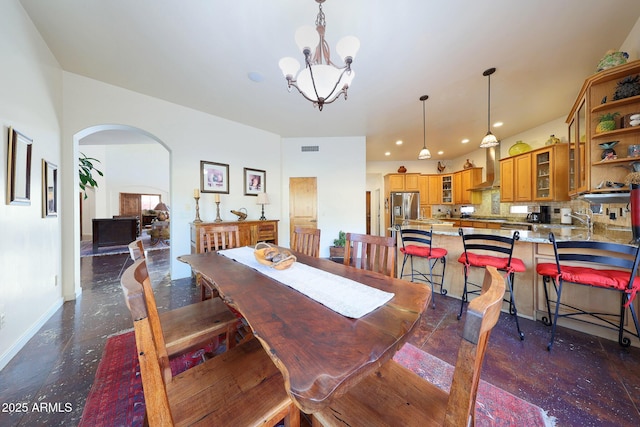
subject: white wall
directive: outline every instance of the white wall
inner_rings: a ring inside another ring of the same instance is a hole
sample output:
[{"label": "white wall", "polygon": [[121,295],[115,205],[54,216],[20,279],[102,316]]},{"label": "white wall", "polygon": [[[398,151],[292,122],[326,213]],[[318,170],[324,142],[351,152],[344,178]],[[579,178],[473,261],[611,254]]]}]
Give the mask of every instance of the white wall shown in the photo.
[{"label": "white wall", "polygon": [[[346,137],[342,138],[287,138],[282,140],[282,201],[283,211],[279,228],[279,243],[288,245],[290,239],[288,211],[289,197],[289,177],[317,177],[318,211],[318,227],[321,231],[320,257],[329,257],[329,247],[338,236],[339,231],[362,233],[366,232],[366,209],[365,205],[366,177],[366,150],[365,137]],[[319,152],[301,152],[301,146],[319,145]]]},{"label": "white wall", "polygon": [[[0,228],[2,234],[0,248],[0,370],[62,304],[61,291],[61,259],[60,255],[61,239],[60,217],[42,218],[41,212],[42,204],[42,174],[41,163],[43,159],[60,166],[60,132],[59,121],[62,109],[62,71],[17,1],[1,1],[0,6],[0,56],[3,61],[0,83],[0,142],[3,154],[0,169]],[[6,190],[8,131],[10,126],[33,139],[31,174],[31,206],[6,205]]]},{"label": "white wall", "polygon": [[634,26],[619,50],[625,52],[629,53],[629,61],[640,59],[640,19],[639,17]]},{"label": "white wall", "polygon": [[[189,223],[195,218],[195,203],[192,190],[199,187],[200,160],[229,164],[230,171],[230,194],[221,196],[221,216],[223,220],[235,220],[236,216],[230,213],[231,209],[247,208],[249,218],[258,219],[261,207],[255,204],[255,197],[243,195],[243,168],[248,167],[267,171],[266,187],[271,196],[272,204],[265,207],[270,218],[281,218],[281,200],[277,190],[281,188],[280,136],[197,111],[80,76],[64,72],[64,92],[63,161],[74,165],[78,154],[77,141],[85,136],[97,124],[113,124],[130,126],[147,132],[160,142],[170,153],[171,184],[169,189],[171,212],[171,278],[176,279],[190,276],[190,268],[175,258],[190,251]],[[63,244],[63,273],[73,285],[65,291],[65,297],[70,298],[80,291],[79,247],[75,242],[80,240],[78,218],[78,200],[68,191],[63,199],[63,210],[68,213],[63,223],[63,232],[70,237]],[[215,217],[214,194],[207,193],[200,200],[200,217],[205,221],[212,221]],[[62,183],[63,191],[77,188],[77,175],[65,175]]]}]

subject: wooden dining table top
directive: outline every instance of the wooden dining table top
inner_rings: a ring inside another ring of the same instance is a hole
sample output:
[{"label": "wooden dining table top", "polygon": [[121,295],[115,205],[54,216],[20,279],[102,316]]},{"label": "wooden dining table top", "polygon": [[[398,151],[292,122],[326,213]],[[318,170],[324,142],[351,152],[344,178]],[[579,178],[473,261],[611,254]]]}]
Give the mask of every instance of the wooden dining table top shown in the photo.
[{"label": "wooden dining table top", "polygon": [[421,314],[430,302],[431,292],[429,287],[419,283],[414,283],[355,268],[324,259],[315,258],[294,252],[298,262],[395,294],[393,298],[381,307],[356,320],[337,313],[299,292],[251,268],[224,256],[212,253],[179,256],[179,260],[186,263],[216,286],[221,298],[243,315],[255,335],[283,375],[288,393],[304,413],[313,413],[329,405],[332,399],[342,394],[393,356],[407,340],[419,321]]}]

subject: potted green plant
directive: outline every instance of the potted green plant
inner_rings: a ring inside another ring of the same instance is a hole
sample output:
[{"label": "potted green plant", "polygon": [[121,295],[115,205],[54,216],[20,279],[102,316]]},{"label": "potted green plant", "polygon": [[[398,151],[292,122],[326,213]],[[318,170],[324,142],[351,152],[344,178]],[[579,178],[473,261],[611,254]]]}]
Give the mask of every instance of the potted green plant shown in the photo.
[{"label": "potted green plant", "polygon": [[86,191],[87,187],[92,188],[97,188],[98,185],[94,178],[92,174],[94,171],[101,176],[103,176],[103,173],[95,167],[94,163],[100,163],[99,159],[91,158],[87,157],[84,153],[80,153],[82,157],[79,157],[79,178],[80,180],[79,185],[82,192],[84,192],[84,199],[88,198]]},{"label": "potted green plant", "polygon": [[344,258],[344,249],[346,242],[346,233],[342,231],[339,231],[338,238],[334,240],[334,245],[330,247],[330,258]]},{"label": "potted green plant", "polygon": [[597,124],[595,132],[598,133],[612,131],[616,129],[616,124],[615,120],[621,113],[616,112],[614,113],[607,113],[600,115],[597,119],[599,123]]}]

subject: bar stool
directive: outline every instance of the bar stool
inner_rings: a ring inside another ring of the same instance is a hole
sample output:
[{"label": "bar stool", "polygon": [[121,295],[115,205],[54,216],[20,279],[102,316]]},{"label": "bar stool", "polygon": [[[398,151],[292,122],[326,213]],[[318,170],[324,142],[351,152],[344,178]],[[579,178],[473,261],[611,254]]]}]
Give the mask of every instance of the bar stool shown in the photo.
[{"label": "bar stool", "polygon": [[[448,252],[445,248],[434,248],[432,245],[432,228],[428,231],[420,229],[403,229],[399,226],[395,226],[400,233],[402,244],[400,251],[404,256],[401,270],[399,278],[411,275],[411,281],[422,281],[431,285],[432,296],[434,293],[433,269],[439,260],[442,264],[442,273],[435,276],[440,278],[440,283],[434,283],[440,287],[440,293],[445,296],[448,292],[443,286],[444,277],[446,266],[446,256]],[[422,272],[414,268],[413,260],[414,256],[425,259],[429,268],[429,276]],[[407,259],[409,259],[411,272],[404,275],[404,270]],[[432,297],[432,307],[435,308],[435,298]]]},{"label": "bar stool", "polygon": [[520,330],[514,293],[514,276],[516,272],[525,272],[526,268],[523,261],[513,256],[515,241],[519,240],[519,232],[515,231],[511,237],[489,234],[476,233],[464,234],[463,229],[459,228],[459,234],[463,239],[464,252],[460,255],[458,262],[464,264],[464,287],[458,321],[461,317],[464,305],[468,300],[468,294],[479,294],[480,289],[470,291],[467,286],[472,285],[481,289],[481,285],[469,282],[469,272],[472,267],[486,268],[486,266],[494,266],[500,271],[506,272],[505,276],[509,294],[509,300],[503,299],[509,303],[509,313],[514,316],[519,337],[524,341],[524,333]]}]

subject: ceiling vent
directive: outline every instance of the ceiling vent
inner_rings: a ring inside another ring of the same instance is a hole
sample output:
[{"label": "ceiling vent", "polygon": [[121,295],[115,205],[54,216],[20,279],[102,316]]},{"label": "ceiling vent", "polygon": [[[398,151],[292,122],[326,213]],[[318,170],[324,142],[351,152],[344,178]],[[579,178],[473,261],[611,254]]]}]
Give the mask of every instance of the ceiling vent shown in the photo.
[{"label": "ceiling vent", "polygon": [[319,150],[319,146],[315,145],[316,146],[302,146],[301,149],[302,152],[318,152]]}]

